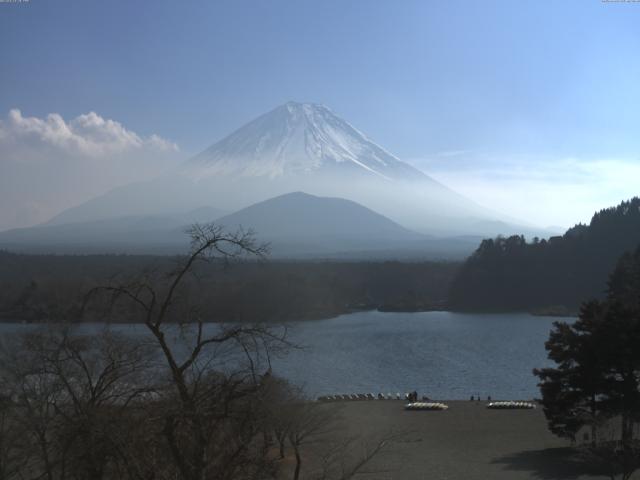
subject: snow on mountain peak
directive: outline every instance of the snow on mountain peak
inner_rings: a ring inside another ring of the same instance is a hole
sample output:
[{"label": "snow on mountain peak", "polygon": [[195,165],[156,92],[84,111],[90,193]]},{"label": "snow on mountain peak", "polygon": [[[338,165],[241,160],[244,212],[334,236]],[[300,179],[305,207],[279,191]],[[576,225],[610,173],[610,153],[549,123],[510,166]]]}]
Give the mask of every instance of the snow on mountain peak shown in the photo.
[{"label": "snow on mountain peak", "polygon": [[424,174],[398,159],[370,140],[362,133],[321,104],[289,102],[257,118],[187,162],[186,169],[189,175],[198,178],[229,175],[251,177],[267,177],[272,178],[313,174],[317,172],[343,175],[347,173],[371,175],[386,179],[427,179]]}]

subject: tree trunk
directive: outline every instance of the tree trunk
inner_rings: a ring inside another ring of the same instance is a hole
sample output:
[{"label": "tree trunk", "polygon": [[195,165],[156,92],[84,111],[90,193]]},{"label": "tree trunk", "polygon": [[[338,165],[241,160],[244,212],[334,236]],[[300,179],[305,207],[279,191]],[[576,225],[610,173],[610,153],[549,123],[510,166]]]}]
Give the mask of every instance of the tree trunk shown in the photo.
[{"label": "tree trunk", "polygon": [[591,444],[594,449],[597,444],[597,411],[596,398],[595,394],[592,394],[591,403],[591,414],[592,418],[591,427]]},{"label": "tree trunk", "polygon": [[294,445],[294,451],[295,455],[296,463],[294,474],[294,480],[298,480],[299,478],[301,467],[301,456],[297,445]]},{"label": "tree trunk", "polygon": [[630,422],[628,413],[625,409],[621,416],[621,439],[623,450],[626,452],[631,445],[631,434],[629,426]]}]

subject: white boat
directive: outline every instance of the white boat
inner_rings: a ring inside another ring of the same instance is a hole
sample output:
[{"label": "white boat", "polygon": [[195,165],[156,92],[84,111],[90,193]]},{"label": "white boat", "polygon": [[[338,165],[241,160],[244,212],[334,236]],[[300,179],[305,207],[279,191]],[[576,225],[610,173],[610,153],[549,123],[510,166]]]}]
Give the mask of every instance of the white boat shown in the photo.
[{"label": "white boat", "polygon": [[487,408],[494,409],[535,409],[536,407],[534,403],[521,401],[498,401],[496,402],[491,402],[487,404]]},{"label": "white boat", "polygon": [[405,410],[435,410],[440,411],[449,409],[446,404],[438,402],[413,402],[405,405]]}]

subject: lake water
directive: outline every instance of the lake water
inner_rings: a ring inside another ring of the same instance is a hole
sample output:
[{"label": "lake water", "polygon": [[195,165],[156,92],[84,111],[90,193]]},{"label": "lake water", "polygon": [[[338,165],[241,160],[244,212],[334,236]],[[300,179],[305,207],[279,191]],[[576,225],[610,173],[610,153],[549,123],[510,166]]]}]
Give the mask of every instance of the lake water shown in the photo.
[{"label": "lake water", "polygon": [[303,385],[313,395],[346,393],[389,392],[393,393],[417,390],[420,395],[444,399],[468,399],[472,394],[507,399],[528,399],[540,396],[532,368],[550,365],[544,346],[554,320],[574,320],[532,316],[528,314],[466,314],[445,312],[395,313],[381,312],[361,312],[319,321],[297,322],[292,332],[294,340],[308,347],[303,351],[293,352],[284,359],[276,361],[274,371]]},{"label": "lake water", "polygon": [[[326,319],[291,323],[290,338],[303,348],[273,361],[273,372],[303,386],[310,396],[345,393],[393,393],[417,390],[420,395],[443,399],[467,399],[472,395],[491,396],[495,399],[528,399],[540,396],[531,369],[548,365],[544,343],[555,320],[574,320],[537,317],[527,314],[466,314],[445,312],[393,313],[361,312]],[[29,327],[16,324],[0,324],[0,332],[6,334]],[[137,333],[144,332],[143,325],[117,325],[117,329]]]}]

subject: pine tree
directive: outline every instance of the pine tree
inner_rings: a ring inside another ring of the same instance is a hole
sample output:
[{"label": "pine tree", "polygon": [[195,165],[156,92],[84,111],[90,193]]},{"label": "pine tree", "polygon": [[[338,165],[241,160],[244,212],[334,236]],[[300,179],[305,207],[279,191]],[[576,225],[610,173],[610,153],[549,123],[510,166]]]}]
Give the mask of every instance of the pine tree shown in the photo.
[{"label": "pine tree", "polygon": [[[556,367],[533,370],[540,380],[540,386],[544,411],[550,429],[554,434],[575,440],[576,435],[584,426],[591,429],[591,446],[593,452],[615,452],[605,457],[614,463],[617,470],[626,478],[640,465],[640,441],[634,437],[635,426],[640,422],[640,325],[640,247],[634,253],[623,255],[610,277],[608,294],[604,301],[591,301],[583,303],[579,318],[575,323],[556,322],[546,345],[549,357],[556,363]],[[619,422],[619,437],[617,441],[598,438],[598,428],[604,423]]]}]

